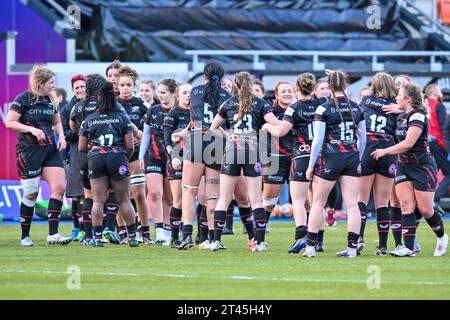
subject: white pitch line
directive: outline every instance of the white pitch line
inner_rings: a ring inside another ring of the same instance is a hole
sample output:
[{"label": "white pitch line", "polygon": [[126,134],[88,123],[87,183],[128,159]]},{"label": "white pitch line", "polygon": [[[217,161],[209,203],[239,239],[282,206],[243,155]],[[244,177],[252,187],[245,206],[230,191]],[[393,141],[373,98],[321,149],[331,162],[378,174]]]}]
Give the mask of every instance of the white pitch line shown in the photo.
[{"label": "white pitch line", "polygon": [[[222,276],[221,278],[236,280],[250,280],[273,281],[277,282],[282,281],[308,282],[312,283],[316,282],[323,283],[325,282],[330,283],[355,283],[366,284],[366,280],[338,279],[329,279],[307,278],[295,278],[273,277],[238,276]],[[181,278],[199,278],[203,275],[181,274],[154,274],[132,273],[115,273],[111,272],[105,273],[100,273],[84,272],[81,274],[90,275],[125,276],[144,277],[153,276],[158,277]],[[388,284],[405,285],[433,285],[450,286],[450,282],[446,282],[406,281],[397,282],[388,280]],[[65,274],[70,275],[70,272],[43,270],[0,270],[0,273],[30,273],[53,274]],[[210,276],[216,278],[220,278],[217,276]],[[210,277],[204,275],[202,277]]]}]

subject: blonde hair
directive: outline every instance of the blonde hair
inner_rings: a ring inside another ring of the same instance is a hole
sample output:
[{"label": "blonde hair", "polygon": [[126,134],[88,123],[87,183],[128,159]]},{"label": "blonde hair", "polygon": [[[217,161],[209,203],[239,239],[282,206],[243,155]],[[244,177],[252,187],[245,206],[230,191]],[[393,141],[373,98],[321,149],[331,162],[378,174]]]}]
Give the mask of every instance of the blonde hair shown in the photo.
[{"label": "blonde hair", "polygon": [[429,113],[429,108],[427,104],[426,104],[423,96],[421,87],[413,83],[410,83],[405,85],[401,88],[404,90],[404,95],[411,98],[411,104],[414,109],[417,109],[427,114]]},{"label": "blonde hair", "polygon": [[252,111],[253,96],[251,92],[251,87],[253,83],[251,75],[247,72],[239,72],[235,78],[235,83],[238,91],[239,101],[239,106],[238,115],[241,120],[247,114]]},{"label": "blonde hair", "polygon": [[388,73],[382,72],[378,72],[373,76],[371,89],[373,94],[378,97],[389,99],[395,99],[397,95],[394,79]]},{"label": "blonde hair", "polygon": [[[32,68],[29,75],[29,89],[34,98],[38,99],[39,97],[38,92],[39,88],[49,81],[52,77],[56,77],[55,76],[54,72],[49,69],[46,65],[42,64],[35,64]],[[51,94],[47,96],[50,100],[55,112],[57,112],[59,104],[57,100]]]}]

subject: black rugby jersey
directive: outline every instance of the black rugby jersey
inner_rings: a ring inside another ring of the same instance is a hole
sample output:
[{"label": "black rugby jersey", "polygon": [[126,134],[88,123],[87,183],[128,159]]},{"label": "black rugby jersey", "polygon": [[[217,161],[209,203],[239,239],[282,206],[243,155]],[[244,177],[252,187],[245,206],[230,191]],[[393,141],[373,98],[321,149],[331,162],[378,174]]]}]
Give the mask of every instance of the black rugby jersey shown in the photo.
[{"label": "black rugby jersey", "polygon": [[222,118],[226,119],[230,128],[231,132],[226,145],[226,150],[232,149],[239,150],[246,150],[257,151],[258,147],[259,131],[264,123],[265,123],[264,116],[272,111],[272,106],[264,100],[254,97],[252,105],[252,111],[244,115],[244,116],[241,120],[238,115],[239,105],[239,99],[237,96],[233,96],[223,103],[219,108],[218,113]]},{"label": "black rugby jersey", "polygon": [[88,138],[88,158],[101,154],[116,153],[126,153],[124,135],[134,130],[129,118],[122,112],[102,113],[102,114],[97,111],[91,114],[84,120],[83,120],[80,128],[79,135],[82,135]]},{"label": "black rugby jersey", "polygon": [[117,96],[117,101],[122,105],[128,115],[130,120],[138,129],[142,131],[143,129],[143,118],[149,108],[145,105],[143,100],[137,97],[131,97],[133,98],[127,100],[118,98]]},{"label": "black rugby jersey", "polygon": [[172,109],[163,107],[159,104],[150,107],[147,111],[143,118],[144,123],[150,126],[150,141],[149,150],[148,150],[150,158],[158,160],[167,160],[167,154],[164,143],[164,119],[168,113]]},{"label": "black rugby jersey", "polygon": [[330,100],[321,105],[316,109],[314,121],[321,121],[326,123],[326,129],[323,146],[322,147],[322,153],[339,153],[358,152],[357,145],[357,137],[358,123],[364,120],[364,115],[359,106],[355,102],[351,101],[350,102],[353,114],[353,118],[352,118],[349,107],[344,97],[337,97],[337,99],[341,113],[342,120],[334,100]]},{"label": "black rugby jersey", "polygon": [[293,125],[292,130],[293,144],[292,148],[294,157],[311,153],[311,148],[313,137],[313,127],[312,123],[315,116],[315,111],[318,106],[326,102],[326,98],[316,98],[308,100],[300,100],[286,109],[283,120],[290,122]]},{"label": "black rugby jersey", "polygon": [[30,133],[18,133],[18,140],[17,145],[32,145],[37,144],[42,146],[55,144],[55,139],[52,127],[53,118],[56,112],[51,102],[49,97],[43,97],[37,98],[31,93],[27,91],[18,95],[12,103],[10,109],[22,115],[18,121],[22,124],[42,130],[46,136],[45,140],[38,141],[37,138]]},{"label": "black rugby jersey", "polygon": [[97,107],[97,97],[90,97],[89,103],[85,100],[79,102],[73,107],[71,111],[70,120],[74,121],[77,125],[79,129],[81,126],[82,121],[88,117],[91,114],[96,111]]},{"label": "black rugby jersey", "polygon": [[[165,145],[166,149],[170,147],[173,149],[179,144],[178,142],[172,142],[171,137],[173,132],[178,132],[189,126],[190,118],[190,110],[177,106],[169,111],[164,119],[164,137]],[[184,142],[185,141],[181,140],[180,144],[182,149],[184,149]]]},{"label": "black rugby jersey", "polygon": [[416,163],[414,164],[428,163],[432,157],[427,140],[428,134],[428,119],[426,114],[421,111],[414,110],[406,114],[404,113],[399,115],[397,122],[397,127],[395,132],[396,138],[399,142],[405,140],[407,133],[408,129],[413,126],[416,126],[422,129],[422,131],[418,139],[414,145],[411,149],[401,154],[399,154],[398,158],[399,162],[404,163]]},{"label": "black rugby jersey", "polygon": [[[277,138],[273,137],[269,134],[272,143],[276,148],[276,150],[271,150],[272,155],[276,154],[282,156],[287,156],[292,157],[292,130],[290,130],[285,136]],[[278,105],[272,105],[272,111],[273,113],[280,121],[284,118],[285,111],[289,108],[285,109]]]},{"label": "black rugby jersey", "polygon": [[394,141],[396,124],[396,115],[386,114],[382,109],[383,106],[391,104],[396,103],[395,99],[391,99],[379,98],[373,95],[363,97],[360,106],[364,114],[366,122],[366,128],[368,139],[368,141]]},{"label": "black rugby jersey", "polygon": [[[211,106],[205,102],[203,97],[205,91],[206,85],[195,86],[191,91],[190,100],[190,120],[191,128],[197,130],[207,131],[210,127],[213,120],[217,113],[217,108]],[[231,94],[224,90],[220,88],[217,104],[218,107],[226,100],[231,97]]]}]

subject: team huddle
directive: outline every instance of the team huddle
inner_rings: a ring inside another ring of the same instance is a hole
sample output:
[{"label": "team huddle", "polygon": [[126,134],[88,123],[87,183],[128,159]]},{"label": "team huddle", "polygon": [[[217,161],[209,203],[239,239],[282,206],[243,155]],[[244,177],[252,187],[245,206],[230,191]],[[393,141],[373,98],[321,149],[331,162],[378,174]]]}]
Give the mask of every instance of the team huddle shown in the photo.
[{"label": "team huddle", "polygon": [[[29,75],[30,88],[15,99],[7,115],[6,127],[19,133],[16,151],[18,171],[24,191],[20,212],[22,246],[31,246],[30,229],[41,177],[48,182],[51,192],[48,208],[49,233],[47,243],[64,245],[77,240],[88,246],[103,247],[107,242],[137,247],[141,243],[148,245],[165,245],[180,250],[187,250],[197,244],[199,249],[215,251],[226,249],[221,239],[231,203],[236,203],[248,238],[246,246],[250,252],[267,252],[266,228],[284,183],[289,182],[296,231],[289,253],[312,257],[324,250],[324,211],[329,196],[339,182],[348,217],[347,247],[336,256],[353,258],[361,254],[365,246],[364,238],[369,199],[372,194],[376,211],[379,242],[374,254],[381,256],[412,257],[420,250],[415,234],[422,216],[438,238],[434,256],[445,255],[448,242],[441,217],[433,208],[438,168],[428,145],[429,127],[428,104],[424,99],[421,88],[405,75],[393,77],[383,71],[373,76],[369,93],[356,103],[347,96],[348,77],[343,70],[326,70],[327,81],[317,81],[311,73],[300,73],[295,85],[281,80],[275,87],[275,100],[271,103],[264,99],[265,92],[262,83],[247,72],[238,72],[233,81],[225,77],[225,70],[219,62],[209,62],[204,69],[204,84],[195,87],[167,78],[155,85],[151,80],[141,80],[139,96],[134,92],[139,75],[134,69],[115,60],[106,70],[106,78],[98,74],[73,76],[71,82],[75,96],[67,104],[61,105],[52,94],[55,82],[55,74],[44,65],[35,65]],[[74,229],[71,237],[64,237],[58,231],[63,195],[71,198]],[[396,247],[389,251],[387,244],[390,229]],[[156,239],[150,236],[149,217],[151,211]],[[197,238],[192,236],[196,218]]]}]

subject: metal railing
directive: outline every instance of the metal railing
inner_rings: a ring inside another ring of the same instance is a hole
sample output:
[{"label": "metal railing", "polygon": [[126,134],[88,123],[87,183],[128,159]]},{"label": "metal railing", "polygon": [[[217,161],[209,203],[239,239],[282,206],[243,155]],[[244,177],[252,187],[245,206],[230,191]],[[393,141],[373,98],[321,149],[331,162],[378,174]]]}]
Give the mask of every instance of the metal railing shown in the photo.
[{"label": "metal railing", "polygon": [[379,62],[379,57],[421,57],[430,59],[430,72],[438,72],[442,71],[442,63],[436,61],[436,57],[444,57],[448,59],[450,56],[450,51],[295,51],[289,50],[285,51],[271,50],[188,50],[184,53],[192,57],[192,71],[197,72],[203,72],[204,64],[198,59],[202,56],[251,56],[253,60],[253,70],[266,70],[266,64],[259,59],[263,56],[276,56],[311,57],[314,71],[320,71],[325,69],[325,63],[321,63],[320,60],[323,57],[367,57],[371,58],[372,64],[372,71],[376,72],[384,70],[384,63]]}]

